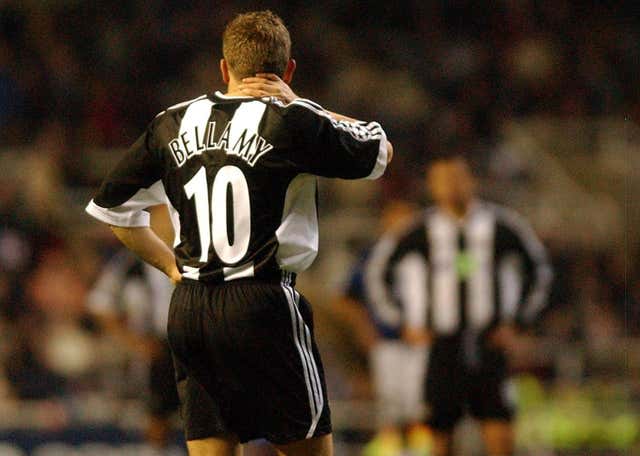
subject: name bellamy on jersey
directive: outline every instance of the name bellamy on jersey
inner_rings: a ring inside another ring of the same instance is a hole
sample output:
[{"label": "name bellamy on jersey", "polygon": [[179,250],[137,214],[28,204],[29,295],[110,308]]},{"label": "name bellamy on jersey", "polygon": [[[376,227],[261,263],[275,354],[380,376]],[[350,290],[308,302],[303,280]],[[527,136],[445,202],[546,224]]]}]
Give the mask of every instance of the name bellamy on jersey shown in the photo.
[{"label": "name bellamy on jersey", "polygon": [[214,139],[216,127],[216,121],[209,122],[202,133],[197,125],[190,130],[184,131],[167,144],[175,161],[180,168],[192,157],[211,150],[224,150],[227,155],[236,155],[252,167],[265,154],[274,147],[255,132],[244,129],[237,138],[234,144],[230,146],[230,137],[233,121],[227,123],[217,142]]}]

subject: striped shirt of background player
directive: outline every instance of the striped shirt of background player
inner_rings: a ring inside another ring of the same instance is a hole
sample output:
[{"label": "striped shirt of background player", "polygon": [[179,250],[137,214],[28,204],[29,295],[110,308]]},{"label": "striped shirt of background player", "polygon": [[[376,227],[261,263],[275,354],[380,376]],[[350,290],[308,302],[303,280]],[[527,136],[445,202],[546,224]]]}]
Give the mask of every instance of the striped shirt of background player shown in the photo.
[{"label": "striped shirt of background player", "polygon": [[476,202],[463,222],[459,223],[437,208],[428,208],[417,224],[397,239],[387,235],[375,247],[367,266],[365,281],[368,299],[374,311],[381,320],[394,327],[428,328],[437,336],[456,335],[466,329],[479,333],[499,323],[512,322],[521,325],[531,324],[544,308],[552,279],[552,271],[545,249],[525,220],[509,209],[491,203]]}]

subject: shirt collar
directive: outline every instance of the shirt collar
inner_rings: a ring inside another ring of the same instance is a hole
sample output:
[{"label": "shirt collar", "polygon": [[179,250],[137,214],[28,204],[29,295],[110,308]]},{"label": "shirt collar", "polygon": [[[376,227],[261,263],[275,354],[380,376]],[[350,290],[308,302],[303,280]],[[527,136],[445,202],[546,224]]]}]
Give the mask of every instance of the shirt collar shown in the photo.
[{"label": "shirt collar", "polygon": [[240,96],[223,94],[223,93],[219,91],[215,91],[213,95],[213,98],[217,98],[217,99],[226,101],[233,100],[248,100],[253,99],[253,97],[247,96]]}]

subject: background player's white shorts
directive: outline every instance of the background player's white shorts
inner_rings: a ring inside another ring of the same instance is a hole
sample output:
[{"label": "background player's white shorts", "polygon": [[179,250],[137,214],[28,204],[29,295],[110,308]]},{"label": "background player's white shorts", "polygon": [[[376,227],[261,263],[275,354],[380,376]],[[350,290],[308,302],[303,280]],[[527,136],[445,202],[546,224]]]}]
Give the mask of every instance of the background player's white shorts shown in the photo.
[{"label": "background player's white shorts", "polygon": [[423,419],[424,409],[424,387],[429,351],[427,347],[418,347],[410,346],[400,341],[380,341],[370,353],[370,364],[377,403],[378,426],[399,424]]}]

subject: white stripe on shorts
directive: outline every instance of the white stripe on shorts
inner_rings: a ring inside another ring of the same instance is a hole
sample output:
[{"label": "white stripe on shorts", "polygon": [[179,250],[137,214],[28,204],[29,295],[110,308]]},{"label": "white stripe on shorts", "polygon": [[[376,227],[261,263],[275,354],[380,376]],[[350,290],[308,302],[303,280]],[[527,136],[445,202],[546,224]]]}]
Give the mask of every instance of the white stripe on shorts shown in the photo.
[{"label": "white stripe on shorts", "polygon": [[313,373],[312,377],[311,377],[314,388],[315,397],[317,400],[318,419],[321,414],[324,400],[317,366],[313,354],[311,336],[309,328],[305,323],[299,311],[299,305],[300,295],[293,287],[292,290],[294,294],[296,307],[295,308],[297,316],[299,320],[300,335],[306,345],[308,360]]},{"label": "white stripe on shorts", "polygon": [[289,307],[292,324],[292,328],[294,339],[303,367],[304,375],[308,393],[311,416],[311,424],[308,432],[306,438],[312,437],[315,431],[323,410],[324,401],[321,384],[317,367],[313,354],[311,340],[311,334],[298,309],[299,295],[285,280],[281,285],[284,291]]}]

